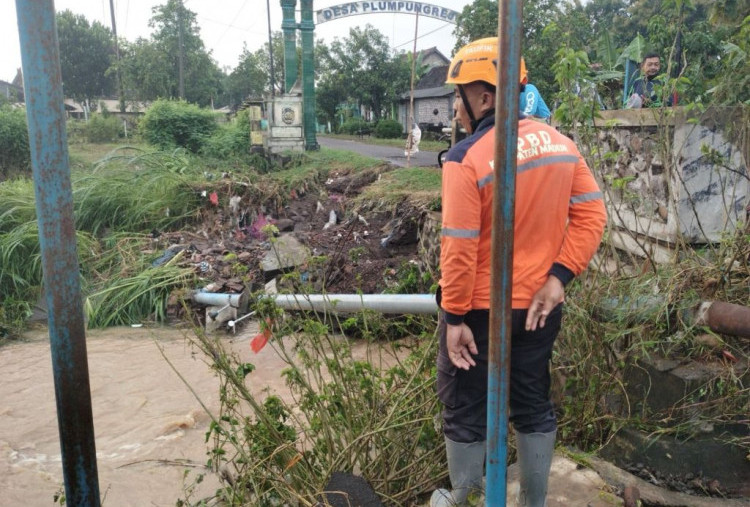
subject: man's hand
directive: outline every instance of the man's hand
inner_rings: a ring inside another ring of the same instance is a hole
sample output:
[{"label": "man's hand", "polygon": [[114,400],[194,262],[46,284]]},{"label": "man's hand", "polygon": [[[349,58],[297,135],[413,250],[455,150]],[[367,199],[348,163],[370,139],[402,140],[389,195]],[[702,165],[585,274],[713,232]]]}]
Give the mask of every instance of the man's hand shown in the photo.
[{"label": "man's hand", "polygon": [[475,343],[472,331],[465,323],[458,325],[453,325],[447,324],[446,337],[446,346],[449,357],[453,365],[464,370],[468,370],[472,366],[477,365],[470,355],[479,353]]},{"label": "man's hand", "polygon": [[528,331],[535,331],[538,327],[543,329],[547,317],[554,308],[564,300],[564,288],[562,282],[555,276],[549,275],[546,282],[534,295],[528,310],[525,328]]}]

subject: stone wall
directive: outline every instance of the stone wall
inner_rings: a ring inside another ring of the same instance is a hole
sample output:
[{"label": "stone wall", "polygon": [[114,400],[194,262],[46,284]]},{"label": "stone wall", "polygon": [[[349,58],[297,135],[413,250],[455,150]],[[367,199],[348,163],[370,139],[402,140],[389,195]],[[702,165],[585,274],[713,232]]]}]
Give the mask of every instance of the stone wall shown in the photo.
[{"label": "stone wall", "polygon": [[579,142],[602,185],[613,231],[612,238],[616,246],[643,255],[644,248],[657,262],[668,262],[675,246],[681,243],[696,244],[716,242],[745,224],[750,203],[750,173],[748,169],[748,111],[739,109],[712,109],[702,113],[691,112],[683,108],[603,111],[597,120],[594,140],[590,143]]}]

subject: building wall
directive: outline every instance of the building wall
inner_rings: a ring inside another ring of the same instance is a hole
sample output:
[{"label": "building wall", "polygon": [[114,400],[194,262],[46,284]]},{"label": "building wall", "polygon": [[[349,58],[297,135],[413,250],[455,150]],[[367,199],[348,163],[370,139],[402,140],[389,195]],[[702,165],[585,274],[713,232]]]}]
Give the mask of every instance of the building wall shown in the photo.
[{"label": "building wall", "polygon": [[0,81],[0,96],[4,97],[12,102],[20,101],[21,103],[23,100],[23,91],[22,89],[4,81]]},{"label": "building wall", "polygon": [[451,95],[443,97],[419,99],[415,99],[415,115],[419,124],[422,125],[428,124],[434,127],[449,127],[452,119]]},{"label": "building wall", "polygon": [[[448,95],[443,97],[438,97],[419,99],[414,99],[414,112],[418,122],[422,128],[428,126],[437,130],[442,127],[450,127],[453,116],[452,103],[452,95]],[[399,104],[398,115],[398,120],[402,125],[405,133],[407,131],[407,119],[409,112],[409,102],[406,101]],[[436,109],[439,114],[433,114]]]}]

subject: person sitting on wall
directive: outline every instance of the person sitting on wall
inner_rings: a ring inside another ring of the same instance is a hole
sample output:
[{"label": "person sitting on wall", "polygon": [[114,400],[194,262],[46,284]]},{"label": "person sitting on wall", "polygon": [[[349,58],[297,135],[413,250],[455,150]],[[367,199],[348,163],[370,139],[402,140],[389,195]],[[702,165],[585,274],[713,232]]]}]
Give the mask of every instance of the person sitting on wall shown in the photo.
[{"label": "person sitting on wall", "polygon": [[521,80],[520,85],[520,110],[524,115],[548,120],[551,116],[551,112],[542,97],[538,89],[532,84],[528,83],[528,74],[524,59],[521,57],[521,63],[520,76]]},{"label": "person sitting on wall", "polygon": [[[660,57],[658,53],[650,52],[644,56],[640,66],[640,76],[633,83],[630,90],[629,97],[626,108],[659,107],[663,106],[657,88],[661,87],[664,83],[658,77],[661,67]],[[667,99],[666,105],[671,107],[672,101],[671,97]]]}]

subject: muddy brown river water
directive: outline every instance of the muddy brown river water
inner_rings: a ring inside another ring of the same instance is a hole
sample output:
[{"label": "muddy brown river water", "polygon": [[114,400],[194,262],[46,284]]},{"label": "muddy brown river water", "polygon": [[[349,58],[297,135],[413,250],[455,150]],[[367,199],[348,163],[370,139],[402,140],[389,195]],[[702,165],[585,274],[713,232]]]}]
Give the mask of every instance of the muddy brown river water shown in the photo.
[{"label": "muddy brown river water", "polygon": [[[165,355],[208,408],[215,411],[218,407],[218,379],[211,371],[200,352],[190,345],[184,334],[192,331],[167,328],[113,328],[86,332],[100,489],[104,506],[173,506],[182,493],[185,469],[197,472],[206,461],[205,435],[209,419],[195,396],[169,365],[159,350],[160,345]],[[55,493],[61,490],[63,481],[49,341],[46,329],[29,333],[25,342],[0,347],[0,506],[51,506]],[[273,391],[284,386],[279,376],[283,364],[269,345],[256,355],[250,351],[249,341],[258,331],[253,323],[235,337],[228,335],[224,338],[227,346],[256,366],[254,392],[269,386]],[[199,493],[213,491],[219,481],[209,477],[201,486]]]}]

